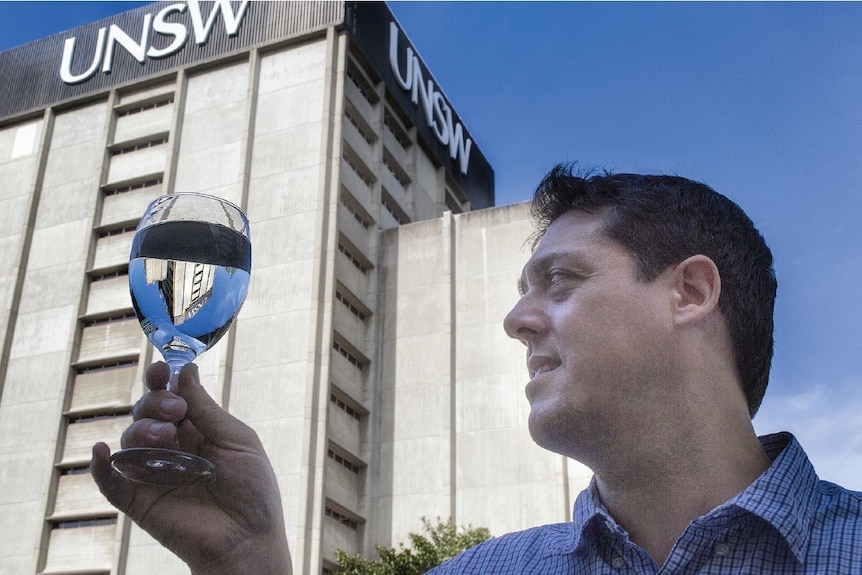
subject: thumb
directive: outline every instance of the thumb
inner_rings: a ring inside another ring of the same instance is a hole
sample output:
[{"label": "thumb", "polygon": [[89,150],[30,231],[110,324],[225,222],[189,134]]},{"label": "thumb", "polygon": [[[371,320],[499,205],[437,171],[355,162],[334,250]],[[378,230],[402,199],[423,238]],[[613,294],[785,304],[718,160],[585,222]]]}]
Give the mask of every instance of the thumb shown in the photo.
[{"label": "thumb", "polygon": [[92,451],[92,459],[90,465],[90,472],[99,489],[109,502],[121,511],[126,512],[134,499],[134,494],[129,481],[124,479],[111,467],[109,446],[102,442],[94,444]]},{"label": "thumb", "polygon": [[208,440],[216,443],[229,440],[236,439],[237,434],[249,428],[217,404],[200,383],[199,374],[197,365],[191,363],[184,366],[181,370],[178,377],[177,394],[184,398],[187,404],[186,418],[192,423],[199,433]]}]

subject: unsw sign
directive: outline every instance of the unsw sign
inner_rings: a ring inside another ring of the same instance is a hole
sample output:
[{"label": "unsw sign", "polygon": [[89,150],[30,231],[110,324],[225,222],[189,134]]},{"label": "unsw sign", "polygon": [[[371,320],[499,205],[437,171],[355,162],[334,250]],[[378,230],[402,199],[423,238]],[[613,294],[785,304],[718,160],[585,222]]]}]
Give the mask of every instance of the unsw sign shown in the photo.
[{"label": "unsw sign", "polygon": [[78,84],[91,78],[100,70],[106,74],[111,72],[115,51],[118,45],[143,65],[149,59],[159,59],[175,54],[184,48],[189,38],[189,30],[186,24],[172,20],[172,16],[187,12],[191,20],[195,43],[199,45],[206,44],[212,32],[218,13],[222,14],[226,35],[233,36],[237,35],[251,0],[243,0],[235,9],[229,0],[216,0],[206,20],[198,0],[187,1],[168,5],[157,12],[145,14],[138,39],[134,39],[125,31],[115,24],[99,29],[94,52],[85,70],[73,72],[75,57],[76,36],[65,40],[59,72],[62,81],[68,84]]},{"label": "unsw sign", "polygon": [[432,162],[442,167],[452,182],[469,200],[471,209],[481,209],[494,205],[494,171],[462,120],[390,10],[384,2],[348,1],[345,5],[344,26],[353,47],[360,51],[373,73],[372,81],[381,80],[385,86],[388,97],[407,123],[415,128],[417,140],[424,143],[422,150],[433,158]]},{"label": "unsw sign", "polygon": [[443,95],[435,86],[432,79],[425,80],[420,61],[411,46],[406,45],[404,73],[402,74],[398,56],[399,36],[399,26],[394,22],[389,23],[389,62],[394,77],[400,88],[411,93],[411,101],[416,106],[421,102],[427,124],[440,144],[448,147],[450,159],[458,161],[460,172],[466,175],[468,171],[472,140],[465,136],[465,131],[460,121],[455,121],[452,108]]}]

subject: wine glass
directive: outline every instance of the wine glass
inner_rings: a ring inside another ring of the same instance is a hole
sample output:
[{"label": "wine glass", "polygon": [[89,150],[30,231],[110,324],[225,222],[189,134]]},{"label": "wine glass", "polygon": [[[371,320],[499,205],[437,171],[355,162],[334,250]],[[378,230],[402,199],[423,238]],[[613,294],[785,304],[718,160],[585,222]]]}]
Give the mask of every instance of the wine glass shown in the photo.
[{"label": "wine glass", "polygon": [[[240,208],[222,198],[196,193],[175,193],[159,197],[150,204],[138,225],[130,254],[129,281],[133,307],[142,328],[151,343],[160,351],[171,370],[168,390],[176,386],[180,369],[216,343],[228,329],[245,300],[251,268],[251,247],[248,219]],[[212,463],[199,456],[174,449],[152,448],[129,448],[116,452],[111,459],[114,470],[133,480],[165,485],[183,485],[215,481],[215,469]]]}]

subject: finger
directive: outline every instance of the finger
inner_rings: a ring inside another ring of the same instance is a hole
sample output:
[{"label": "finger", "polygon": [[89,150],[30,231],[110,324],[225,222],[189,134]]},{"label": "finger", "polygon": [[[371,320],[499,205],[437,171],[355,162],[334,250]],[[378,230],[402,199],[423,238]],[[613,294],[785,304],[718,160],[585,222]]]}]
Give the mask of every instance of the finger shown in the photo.
[{"label": "finger", "polygon": [[134,422],[124,431],[121,437],[121,444],[122,448],[144,447],[159,447],[170,448],[174,446],[175,439],[177,435],[177,428],[175,424],[169,422],[153,419],[143,419]]},{"label": "finger", "polygon": [[187,407],[186,401],[181,397],[163,389],[151,391],[145,394],[138,401],[133,408],[132,413],[134,421],[144,419],[156,419],[176,423],[183,419],[186,415]]},{"label": "finger", "polygon": [[196,453],[200,453],[204,444],[205,439],[202,434],[198,431],[189,419],[185,419],[177,424],[177,436],[180,449],[187,452]]},{"label": "finger", "polygon": [[147,367],[145,375],[145,383],[148,389],[153,390],[165,389],[170,377],[170,367],[165,362],[155,362]]},{"label": "finger", "polygon": [[110,449],[105,443],[99,442],[92,447],[92,459],[90,465],[90,471],[100,491],[110,503],[122,512],[127,512],[133,497],[129,482],[120,476],[112,467],[110,461]]},{"label": "finger", "polygon": [[215,443],[233,443],[237,442],[247,444],[251,441],[257,441],[255,432],[242,422],[231,415],[217,404],[200,384],[198,369],[195,364],[186,364],[179,373],[177,393],[185,399],[187,404],[186,418],[191,422],[196,430],[209,441]]}]

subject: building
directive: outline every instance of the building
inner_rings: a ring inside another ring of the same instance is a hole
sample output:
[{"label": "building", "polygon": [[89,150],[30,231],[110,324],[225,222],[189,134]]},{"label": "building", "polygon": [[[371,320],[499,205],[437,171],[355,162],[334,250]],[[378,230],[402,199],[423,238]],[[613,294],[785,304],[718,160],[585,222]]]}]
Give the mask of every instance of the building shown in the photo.
[{"label": "building", "polygon": [[0,53],[0,324],[3,336],[0,379],[0,574],[185,573],[183,565],[104,501],[87,472],[91,444],[104,439],[117,449],[147,364],[158,358],[140,330],[128,295],[127,262],[135,225],[147,202],[168,190],[212,192],[243,206],[251,219],[254,260],[249,299],[227,337],[198,359],[204,384],[220,402],[258,431],[272,459],[281,487],[296,573],[331,572],[335,548],[371,555],[375,544],[394,545],[420,527],[420,518],[451,517],[459,524],[489,527],[495,534],[569,518],[574,494],[586,483],[587,469],[535,447],[527,433],[523,347],[505,337],[499,323],[516,299],[514,283],[528,254],[523,245],[530,228],[525,205],[494,207],[494,171],[386,5],[354,2],[194,2],[153,4]]}]

